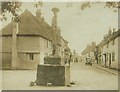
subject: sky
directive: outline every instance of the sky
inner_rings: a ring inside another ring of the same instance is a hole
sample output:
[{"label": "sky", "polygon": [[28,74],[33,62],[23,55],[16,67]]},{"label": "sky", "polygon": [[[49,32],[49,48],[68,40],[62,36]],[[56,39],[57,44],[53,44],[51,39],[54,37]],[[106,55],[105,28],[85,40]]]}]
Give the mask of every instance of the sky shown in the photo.
[{"label": "sky", "polygon": [[[81,53],[86,47],[87,45],[91,44],[91,42],[95,41],[97,44],[102,40],[104,35],[107,33],[108,33],[109,28],[118,28],[118,13],[113,12],[111,9],[105,8],[104,9],[105,3],[106,2],[97,3],[93,3],[92,7],[90,8],[86,8],[86,9],[82,11],[80,8],[80,2],[74,3],[72,3],[72,7],[67,8],[65,2],[59,3],[61,2],[45,2],[43,3],[42,12],[42,16],[44,16],[46,22],[51,25],[51,21],[53,16],[53,12],[50,10],[54,7],[56,7],[60,9],[59,13],[58,14],[58,26],[59,26],[61,30],[61,35],[69,42],[69,46],[73,52],[73,50],[76,50],[77,53]],[[26,9],[28,9],[34,16],[37,9],[33,7],[33,3],[29,2],[25,2],[27,3],[23,3],[21,9],[22,9],[21,13],[22,12]],[[11,20],[9,20],[3,23],[3,28],[7,23]],[[10,17],[12,15],[6,15]]]}]

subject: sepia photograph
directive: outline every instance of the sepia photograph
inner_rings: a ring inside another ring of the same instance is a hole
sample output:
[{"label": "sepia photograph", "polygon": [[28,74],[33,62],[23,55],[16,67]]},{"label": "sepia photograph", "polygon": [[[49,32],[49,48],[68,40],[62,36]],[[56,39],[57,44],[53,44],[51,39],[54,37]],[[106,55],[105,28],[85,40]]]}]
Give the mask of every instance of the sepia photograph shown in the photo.
[{"label": "sepia photograph", "polygon": [[0,89],[3,90],[113,90],[117,92],[119,91],[120,64],[119,53],[120,49],[118,45],[119,45],[120,34],[119,23],[119,18],[120,2],[116,0],[117,1],[105,0],[104,1],[98,0],[92,0],[94,1],[86,0],[52,0],[1,0],[0,3]]}]

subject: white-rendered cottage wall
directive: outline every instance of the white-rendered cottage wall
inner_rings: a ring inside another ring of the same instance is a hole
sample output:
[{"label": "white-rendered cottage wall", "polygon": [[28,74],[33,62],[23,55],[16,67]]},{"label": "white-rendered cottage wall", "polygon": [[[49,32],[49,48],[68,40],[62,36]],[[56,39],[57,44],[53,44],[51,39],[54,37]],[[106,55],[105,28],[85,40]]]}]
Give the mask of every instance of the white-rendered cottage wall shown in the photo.
[{"label": "white-rendered cottage wall", "polygon": [[[110,41],[108,50],[111,55],[111,66],[115,68],[118,68],[118,37],[115,39]],[[114,58],[113,56],[114,53]],[[110,59],[109,57],[108,60]]]},{"label": "white-rendered cottage wall", "polygon": [[[101,49],[102,55],[102,59],[101,64],[104,65],[105,63],[105,56],[102,54],[106,54],[106,66],[109,66],[110,62],[110,59],[111,59],[111,67],[116,68],[118,68],[118,36],[116,39],[112,40],[107,44],[104,45],[102,51]],[[113,58],[112,54],[113,56],[113,52],[115,56],[114,59],[115,57],[114,61],[113,61],[112,57]],[[110,54],[111,54],[111,58],[110,58]]]}]

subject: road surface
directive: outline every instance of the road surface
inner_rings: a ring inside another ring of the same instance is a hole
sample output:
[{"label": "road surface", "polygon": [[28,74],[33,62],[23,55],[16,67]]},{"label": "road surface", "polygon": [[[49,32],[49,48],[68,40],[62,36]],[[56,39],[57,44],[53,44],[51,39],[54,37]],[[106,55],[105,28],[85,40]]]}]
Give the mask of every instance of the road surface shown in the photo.
[{"label": "road surface", "polygon": [[36,72],[38,71],[34,70],[3,70],[2,74],[2,78],[3,82],[2,83],[2,87],[3,89],[12,90],[117,90],[118,88],[118,76],[104,71],[96,68],[93,66],[85,66],[84,63],[75,63],[71,65],[71,81],[75,82],[75,84],[70,87],[54,87],[38,86],[29,86],[29,85],[31,81],[35,81],[36,77]]}]

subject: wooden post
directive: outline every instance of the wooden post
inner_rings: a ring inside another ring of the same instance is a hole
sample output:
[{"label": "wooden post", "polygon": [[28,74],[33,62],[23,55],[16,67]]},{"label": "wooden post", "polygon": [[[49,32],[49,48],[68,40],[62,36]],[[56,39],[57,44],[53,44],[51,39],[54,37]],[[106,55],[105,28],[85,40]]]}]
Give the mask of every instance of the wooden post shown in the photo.
[{"label": "wooden post", "polygon": [[18,27],[18,23],[13,21],[13,26],[12,39],[12,60],[11,67],[12,69],[16,69],[17,67],[18,58],[17,45],[17,39]]}]

